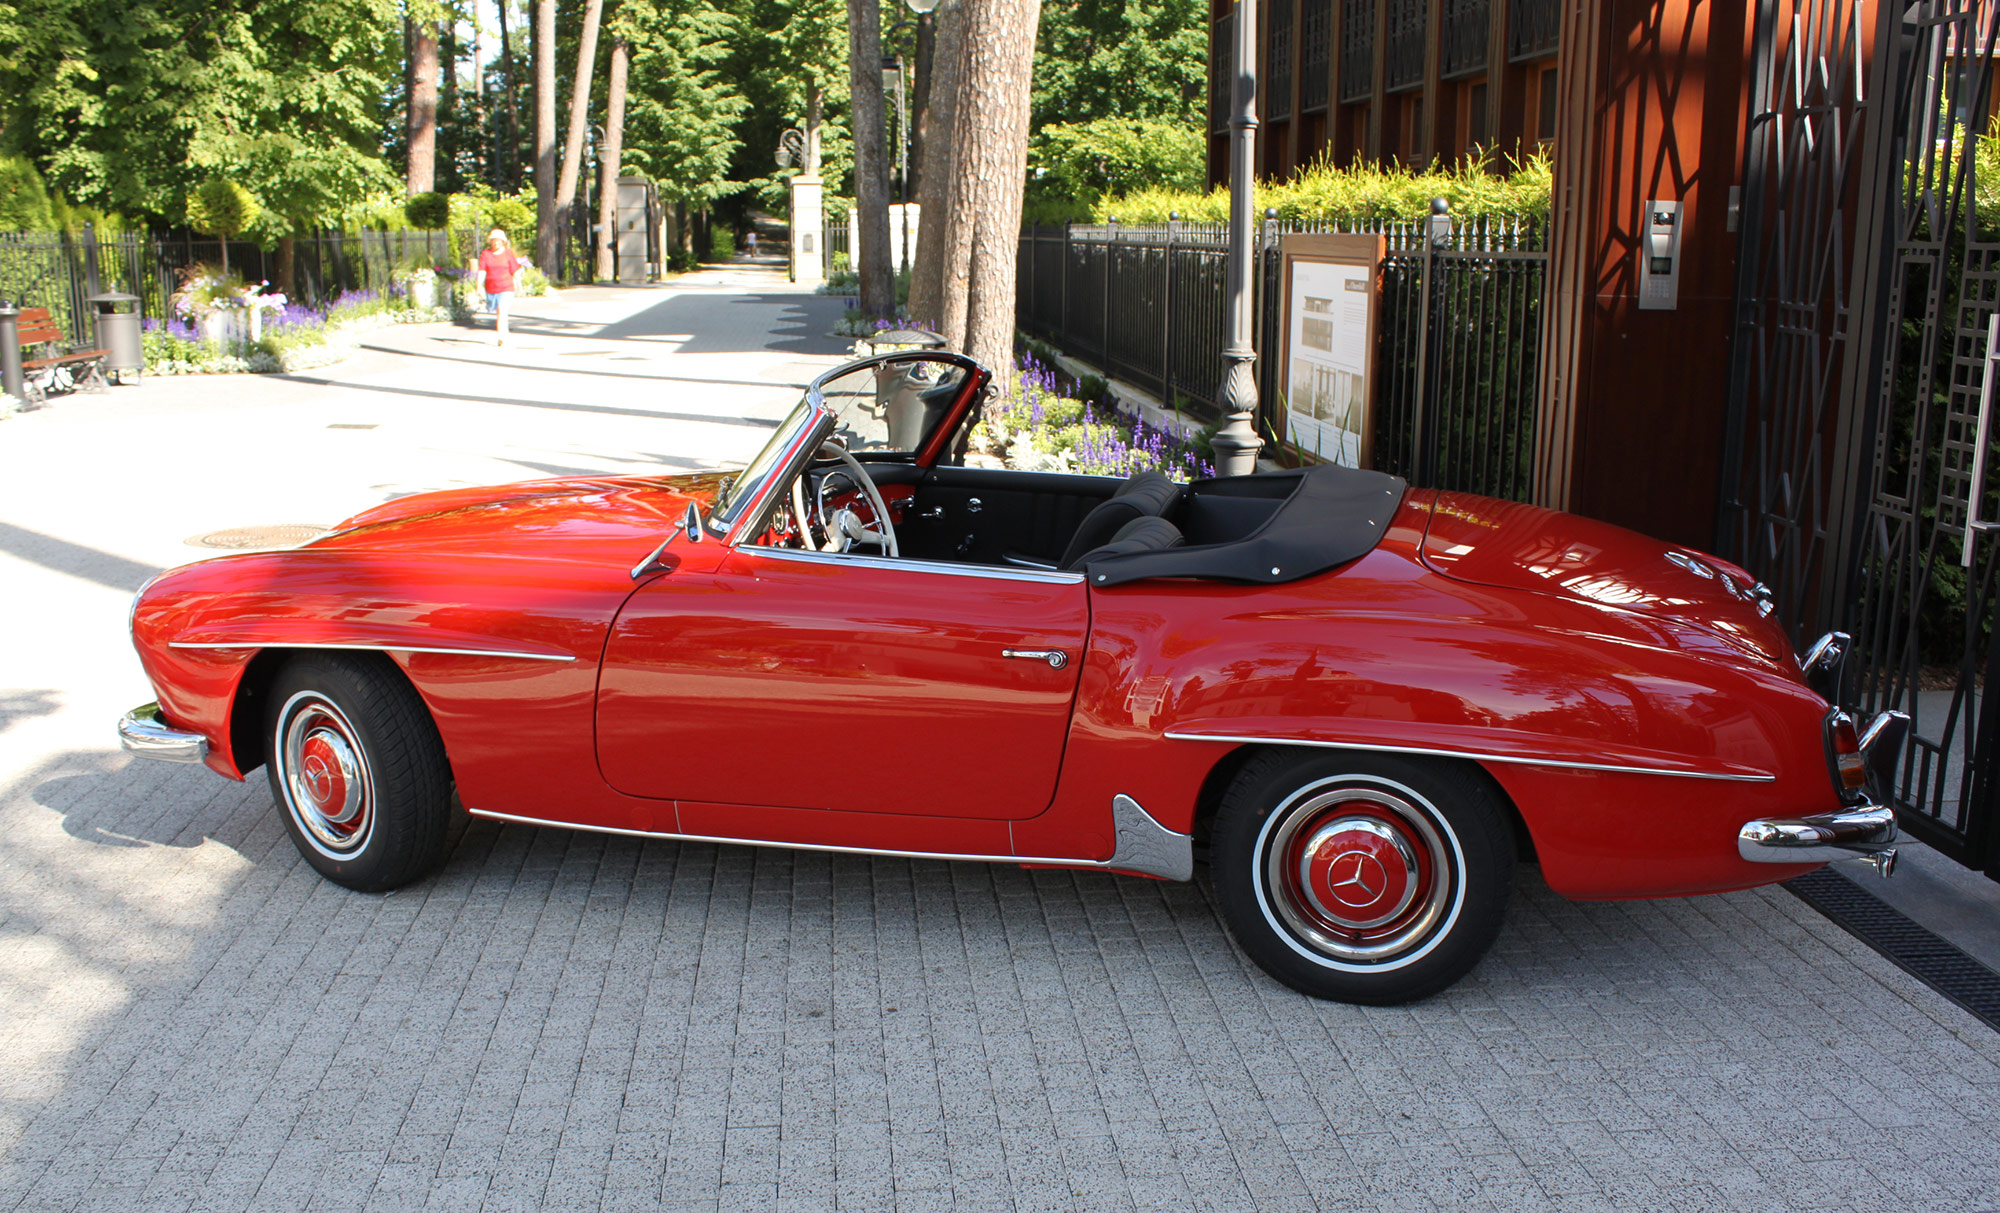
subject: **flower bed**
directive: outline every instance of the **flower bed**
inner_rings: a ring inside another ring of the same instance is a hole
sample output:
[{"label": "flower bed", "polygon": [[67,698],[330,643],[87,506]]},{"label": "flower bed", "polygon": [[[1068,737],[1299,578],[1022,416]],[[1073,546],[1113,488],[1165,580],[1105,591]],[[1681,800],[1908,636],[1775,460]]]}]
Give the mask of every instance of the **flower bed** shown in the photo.
[{"label": "flower bed", "polygon": [[[420,306],[407,283],[413,275],[382,290],[349,291],[335,297],[324,310],[287,300],[283,295],[263,294],[264,284],[245,286],[202,271],[190,275],[176,294],[171,316],[163,320],[148,318],[141,323],[146,374],[267,373],[311,369],[344,359],[351,350],[350,337],[394,324],[450,320],[452,312],[441,306]],[[460,277],[460,271],[445,268],[420,271],[436,279]]]},{"label": "flower bed", "polygon": [[1015,371],[1013,389],[974,429],[971,447],[1003,460],[1006,466],[1029,471],[1068,472],[1126,477],[1149,467],[1181,481],[1215,475],[1204,432],[1196,427],[1179,428],[1148,423],[1142,416],[1125,411],[1108,391],[1067,378],[1029,354],[1022,354]]}]

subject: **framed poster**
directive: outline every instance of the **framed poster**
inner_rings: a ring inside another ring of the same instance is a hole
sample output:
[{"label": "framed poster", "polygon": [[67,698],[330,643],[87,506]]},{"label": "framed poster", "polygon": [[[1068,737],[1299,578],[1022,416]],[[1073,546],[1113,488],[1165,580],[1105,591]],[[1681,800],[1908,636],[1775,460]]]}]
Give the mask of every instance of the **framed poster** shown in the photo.
[{"label": "framed poster", "polygon": [[1280,421],[1287,444],[1320,461],[1356,467],[1371,466],[1374,413],[1374,363],[1379,271],[1386,247],[1381,235],[1284,235],[1281,246],[1284,311],[1280,357]]}]

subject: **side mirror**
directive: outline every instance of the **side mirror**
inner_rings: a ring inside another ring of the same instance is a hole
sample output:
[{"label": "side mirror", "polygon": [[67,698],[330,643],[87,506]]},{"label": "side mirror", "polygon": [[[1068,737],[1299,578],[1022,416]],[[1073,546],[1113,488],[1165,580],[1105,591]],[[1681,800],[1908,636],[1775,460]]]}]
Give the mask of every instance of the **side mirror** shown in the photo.
[{"label": "side mirror", "polygon": [[705,537],[705,530],[701,513],[697,503],[689,501],[682,525],[683,530],[687,535],[690,543],[701,543]]}]

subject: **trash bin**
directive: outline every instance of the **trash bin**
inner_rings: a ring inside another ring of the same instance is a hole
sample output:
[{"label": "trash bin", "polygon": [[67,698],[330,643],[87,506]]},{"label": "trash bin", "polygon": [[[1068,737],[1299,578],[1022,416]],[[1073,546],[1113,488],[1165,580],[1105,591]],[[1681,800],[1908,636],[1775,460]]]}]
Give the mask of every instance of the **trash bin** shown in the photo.
[{"label": "trash bin", "polygon": [[[889,431],[888,445],[893,449],[912,450],[917,448],[938,411],[934,402],[926,398],[925,391],[935,385],[939,363],[913,362],[884,367],[877,375],[876,388],[878,412],[886,419]],[[943,349],[947,343],[943,335],[916,328],[883,330],[865,341],[868,356],[910,351],[919,352]]]},{"label": "trash bin", "polygon": [[96,346],[107,351],[102,364],[107,373],[117,374],[122,382],[126,373],[137,375],[142,372],[144,359],[141,337],[141,319],[138,297],[117,292],[107,292],[89,297],[86,302],[93,308],[96,334]]}]

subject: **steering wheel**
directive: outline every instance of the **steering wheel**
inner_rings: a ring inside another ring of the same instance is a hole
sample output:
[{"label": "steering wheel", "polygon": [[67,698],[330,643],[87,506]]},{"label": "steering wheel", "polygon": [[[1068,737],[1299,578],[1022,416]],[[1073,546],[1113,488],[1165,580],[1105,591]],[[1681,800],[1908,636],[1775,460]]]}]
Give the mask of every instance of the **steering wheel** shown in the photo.
[{"label": "steering wheel", "polygon": [[[882,542],[889,557],[899,557],[899,547],[886,503],[874,482],[863,467],[838,440],[828,439],[820,449],[821,456],[830,452],[838,458],[867,499],[879,525],[879,530],[872,530],[849,509],[844,506],[830,518],[823,519],[827,540],[826,548],[844,553],[860,542]],[[794,509],[802,505],[803,492],[799,492]],[[794,490],[798,491],[799,481],[794,481]]]}]

